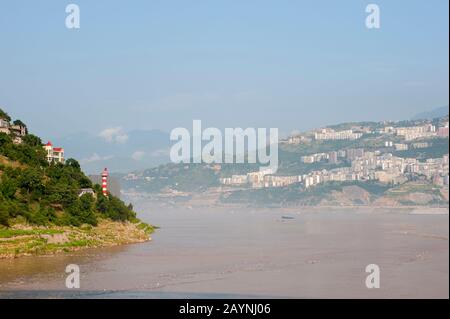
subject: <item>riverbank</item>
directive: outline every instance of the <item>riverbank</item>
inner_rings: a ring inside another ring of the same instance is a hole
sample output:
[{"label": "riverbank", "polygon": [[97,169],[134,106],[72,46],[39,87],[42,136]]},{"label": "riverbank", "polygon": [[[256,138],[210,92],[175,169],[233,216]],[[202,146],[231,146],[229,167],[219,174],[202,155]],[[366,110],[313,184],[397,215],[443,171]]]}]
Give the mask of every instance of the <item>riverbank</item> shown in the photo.
[{"label": "riverbank", "polygon": [[258,206],[241,203],[225,203],[207,199],[201,200],[196,197],[185,200],[167,199],[163,200],[141,193],[124,193],[123,196],[127,201],[135,203],[145,203],[153,205],[159,209],[172,208],[178,208],[190,210],[201,209],[220,209],[237,210],[241,209],[248,210],[257,210],[261,211],[273,209],[282,212],[310,212],[337,211],[351,211],[365,213],[396,213],[434,215],[449,215],[449,205],[444,206],[408,205],[383,205],[379,204],[363,205],[333,205],[329,204],[311,205],[265,205]]},{"label": "riverbank", "polygon": [[109,247],[128,244],[145,242],[151,240],[150,234],[154,232],[154,227],[145,223],[117,222],[109,220],[101,219],[97,226],[84,225],[80,227],[62,226],[54,226],[46,227],[21,224],[17,224],[7,228],[0,228],[0,259],[37,255],[52,255],[67,252],[77,251],[82,249],[91,248]]},{"label": "riverbank", "polygon": [[[334,190],[327,192],[320,192],[313,194],[306,200],[296,201],[292,199],[301,193],[295,190],[291,192],[287,189],[264,189],[226,188],[211,188],[203,192],[183,192],[149,193],[133,191],[124,191],[122,196],[135,200],[141,200],[164,203],[176,206],[182,205],[188,207],[248,207],[261,209],[270,207],[279,208],[308,209],[312,207],[323,209],[331,208],[382,209],[395,209],[406,210],[413,209],[426,210],[430,209],[445,210],[449,209],[448,196],[448,188],[444,188],[439,192],[439,196],[443,196],[443,200],[439,199],[436,194],[428,194],[414,190],[410,187],[409,191],[392,191],[383,196],[374,195],[358,186],[344,186],[341,191]],[[285,199],[279,197],[280,192],[288,192]],[[243,194],[254,194],[249,197],[238,197]],[[261,192],[267,192],[259,197],[252,197]]]}]

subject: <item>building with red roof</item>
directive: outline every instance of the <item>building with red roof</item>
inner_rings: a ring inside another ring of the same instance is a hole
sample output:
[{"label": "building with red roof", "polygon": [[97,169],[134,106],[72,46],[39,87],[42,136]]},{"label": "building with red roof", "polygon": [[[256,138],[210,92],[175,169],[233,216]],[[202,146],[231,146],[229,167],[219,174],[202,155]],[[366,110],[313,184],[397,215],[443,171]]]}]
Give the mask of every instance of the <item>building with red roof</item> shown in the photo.
[{"label": "building with red roof", "polygon": [[49,163],[64,163],[65,159],[64,158],[64,149],[60,147],[53,147],[53,144],[49,141],[48,143],[44,145],[44,149],[46,150],[47,154],[46,153],[46,158]]}]

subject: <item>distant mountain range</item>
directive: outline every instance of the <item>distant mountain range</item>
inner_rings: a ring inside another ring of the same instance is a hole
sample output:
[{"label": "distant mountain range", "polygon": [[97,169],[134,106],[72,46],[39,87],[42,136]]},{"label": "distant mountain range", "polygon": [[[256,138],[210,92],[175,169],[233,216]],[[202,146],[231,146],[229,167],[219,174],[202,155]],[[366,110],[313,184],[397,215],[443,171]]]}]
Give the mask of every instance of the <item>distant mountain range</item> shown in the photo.
[{"label": "distant mountain range", "polygon": [[416,120],[427,119],[431,120],[432,119],[439,118],[445,116],[449,114],[449,106],[444,106],[431,110],[432,111],[427,111],[420,113],[419,113],[412,117],[412,120]]}]

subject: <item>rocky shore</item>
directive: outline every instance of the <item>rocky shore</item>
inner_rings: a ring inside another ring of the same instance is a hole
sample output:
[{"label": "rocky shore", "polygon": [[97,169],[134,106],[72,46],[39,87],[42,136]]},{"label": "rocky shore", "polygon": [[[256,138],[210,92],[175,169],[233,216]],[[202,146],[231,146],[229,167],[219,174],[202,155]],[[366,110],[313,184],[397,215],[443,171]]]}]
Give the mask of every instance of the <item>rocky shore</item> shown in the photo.
[{"label": "rocky shore", "polygon": [[150,234],[154,232],[154,227],[145,223],[117,222],[104,219],[99,221],[97,226],[84,225],[80,227],[60,226],[45,227],[22,224],[18,224],[14,225],[9,228],[0,228],[0,259],[36,255],[51,255],[60,253],[77,251],[83,249],[89,248],[108,247],[120,245],[145,242],[151,240]]}]

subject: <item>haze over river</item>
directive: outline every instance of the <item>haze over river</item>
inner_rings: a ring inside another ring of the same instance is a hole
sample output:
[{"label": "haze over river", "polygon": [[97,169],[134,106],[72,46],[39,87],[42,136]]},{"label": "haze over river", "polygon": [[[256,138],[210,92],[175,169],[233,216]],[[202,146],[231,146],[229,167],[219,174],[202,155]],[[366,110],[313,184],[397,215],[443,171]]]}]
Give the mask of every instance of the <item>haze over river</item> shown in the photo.
[{"label": "haze over river", "polygon": [[[410,214],[404,210],[368,209],[319,209],[233,208],[226,207],[204,208],[176,207],[133,199],[140,218],[161,227],[153,236],[150,242],[104,249],[90,249],[71,254],[48,257],[26,257],[13,260],[0,260],[0,298],[12,297],[163,298],[229,297],[361,298],[449,298],[449,214]],[[65,286],[65,267],[69,264],[78,264],[81,270],[81,290],[68,290]],[[369,264],[377,264],[381,271],[381,288],[368,290],[365,285],[366,274],[365,267]]]}]

